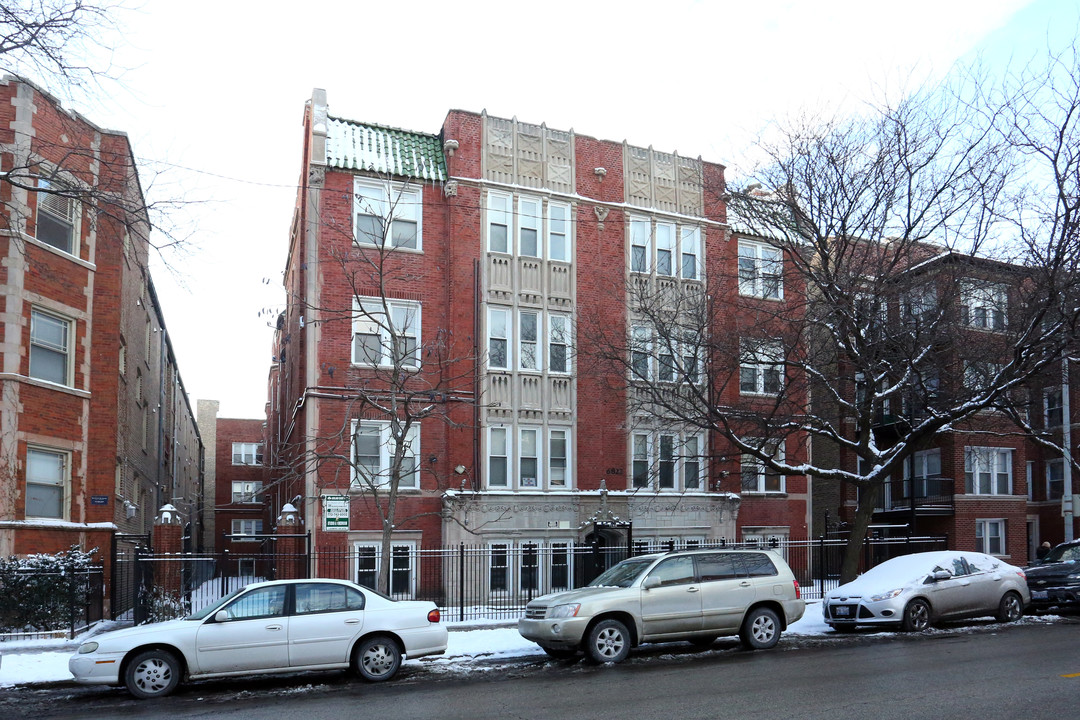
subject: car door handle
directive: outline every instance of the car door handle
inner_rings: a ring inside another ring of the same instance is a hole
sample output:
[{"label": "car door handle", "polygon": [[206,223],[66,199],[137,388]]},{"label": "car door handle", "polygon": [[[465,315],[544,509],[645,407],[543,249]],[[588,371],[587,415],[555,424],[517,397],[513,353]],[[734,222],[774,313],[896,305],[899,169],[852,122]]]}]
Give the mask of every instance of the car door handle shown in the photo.
[{"label": "car door handle", "polygon": [[344,620],[345,624],[349,624],[352,625],[361,623],[360,619],[354,618]]},{"label": "car door handle", "polygon": [[272,624],[266,626],[267,631],[268,630],[275,631],[283,629],[283,626],[279,624]]},{"label": "car door handle", "polygon": [[692,586],[687,589],[687,592],[693,593],[698,592],[699,588],[695,586]]},{"label": "car door handle", "polygon": [[740,586],[744,587],[748,587],[752,584],[748,581],[742,581],[741,583],[740,581]]}]

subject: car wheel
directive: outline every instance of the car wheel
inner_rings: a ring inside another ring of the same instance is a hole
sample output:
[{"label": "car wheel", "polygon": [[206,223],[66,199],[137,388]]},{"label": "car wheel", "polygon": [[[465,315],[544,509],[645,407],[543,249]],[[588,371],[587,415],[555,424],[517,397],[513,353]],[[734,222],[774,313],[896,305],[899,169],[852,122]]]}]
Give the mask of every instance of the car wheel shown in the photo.
[{"label": "car wheel", "polygon": [[1010,591],[1005,594],[1001,599],[997,610],[996,619],[1003,623],[1017,621],[1023,614],[1023,606],[1022,599],[1017,593]]},{"label": "car wheel", "polygon": [[904,631],[911,632],[921,632],[927,630],[930,625],[930,607],[926,602],[920,599],[915,599],[908,603],[904,610],[902,622],[901,626]]},{"label": "car wheel", "polygon": [[713,635],[691,638],[688,642],[694,647],[700,649],[706,649],[712,646],[718,636]]},{"label": "car wheel", "polygon": [[179,683],[181,671],[180,663],[173,653],[162,649],[152,649],[138,654],[127,664],[124,675],[124,683],[128,691],[137,698],[146,699],[166,696],[174,691]]},{"label": "car wheel", "polygon": [[397,642],[387,636],[373,636],[362,641],[354,654],[354,667],[357,673],[364,679],[371,682],[378,682],[388,680],[396,674],[401,664],[402,654]]},{"label": "car wheel", "polygon": [[850,633],[855,631],[856,627],[856,623],[835,623],[831,624],[834,631],[840,633]]},{"label": "car wheel", "polygon": [[630,637],[628,629],[622,622],[612,619],[607,619],[596,624],[589,633],[586,644],[586,653],[591,660],[597,663],[617,663],[623,661],[629,653],[630,647]]},{"label": "car wheel", "polygon": [[772,609],[760,607],[751,611],[744,620],[740,632],[740,637],[744,647],[751,650],[770,649],[778,643],[781,634],[779,617]]},{"label": "car wheel", "polygon": [[569,659],[575,657],[577,653],[577,650],[573,648],[564,648],[540,645],[541,649],[549,656],[556,659]]}]

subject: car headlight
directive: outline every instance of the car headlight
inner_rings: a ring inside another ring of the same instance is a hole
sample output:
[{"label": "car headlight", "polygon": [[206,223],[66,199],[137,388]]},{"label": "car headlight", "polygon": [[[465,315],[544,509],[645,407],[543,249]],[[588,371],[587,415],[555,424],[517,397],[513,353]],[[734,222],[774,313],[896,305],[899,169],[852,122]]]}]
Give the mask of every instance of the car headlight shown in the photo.
[{"label": "car headlight", "polygon": [[580,603],[568,604],[556,605],[549,610],[548,617],[551,618],[558,618],[575,617],[580,609]]},{"label": "car headlight", "polygon": [[1079,573],[1068,574],[1067,579],[1072,580],[1080,580],[1080,573]]},{"label": "car headlight", "polygon": [[97,642],[88,642],[81,645],[78,650],[78,654],[86,654],[94,652],[98,649],[99,645]]},{"label": "car headlight", "polygon": [[902,593],[904,589],[900,588],[901,589],[894,589],[880,594],[874,595],[869,598],[871,602],[877,602],[891,599],[896,597]]}]

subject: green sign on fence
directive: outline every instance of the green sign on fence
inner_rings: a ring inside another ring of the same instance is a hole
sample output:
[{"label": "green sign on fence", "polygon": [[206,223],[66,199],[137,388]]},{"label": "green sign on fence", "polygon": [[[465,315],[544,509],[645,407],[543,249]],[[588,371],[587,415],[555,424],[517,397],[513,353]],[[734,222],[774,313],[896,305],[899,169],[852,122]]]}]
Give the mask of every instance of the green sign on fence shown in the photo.
[{"label": "green sign on fence", "polygon": [[348,531],[350,523],[350,505],[348,496],[330,495],[323,495],[323,531]]}]

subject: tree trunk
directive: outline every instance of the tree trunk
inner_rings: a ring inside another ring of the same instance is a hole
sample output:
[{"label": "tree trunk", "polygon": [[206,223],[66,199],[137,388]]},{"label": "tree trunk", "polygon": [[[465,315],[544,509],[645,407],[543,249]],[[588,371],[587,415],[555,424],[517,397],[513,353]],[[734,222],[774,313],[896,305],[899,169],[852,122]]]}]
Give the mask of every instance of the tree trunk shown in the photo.
[{"label": "tree trunk", "polygon": [[841,568],[840,583],[846,583],[855,579],[858,575],[859,561],[869,525],[881,492],[881,482],[876,482],[866,487],[860,488],[859,501],[856,511],[854,521],[845,550]]}]

